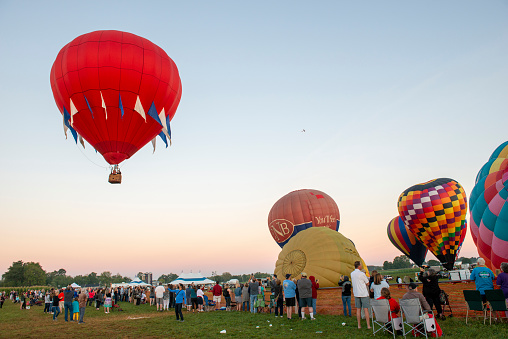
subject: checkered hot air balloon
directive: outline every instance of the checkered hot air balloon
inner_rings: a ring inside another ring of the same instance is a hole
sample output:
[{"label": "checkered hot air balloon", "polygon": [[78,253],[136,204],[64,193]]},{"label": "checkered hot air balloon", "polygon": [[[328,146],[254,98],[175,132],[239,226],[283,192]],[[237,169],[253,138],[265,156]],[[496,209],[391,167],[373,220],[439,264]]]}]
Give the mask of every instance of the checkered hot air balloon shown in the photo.
[{"label": "checkered hot air balloon", "polygon": [[415,237],[409,230],[400,216],[397,216],[390,221],[387,228],[388,237],[392,244],[416,264],[416,265],[421,266],[425,260],[427,252],[427,248],[418,240]]},{"label": "checkered hot air balloon", "polygon": [[487,266],[494,270],[499,269],[502,262],[508,261],[508,145],[508,141],[500,145],[494,152],[487,163],[482,167],[477,176],[475,185],[471,193],[470,200],[470,224],[471,234],[480,256],[485,259]]},{"label": "checkered hot air balloon", "polygon": [[398,211],[405,224],[414,236],[431,251],[447,270],[451,270],[458,254],[465,235],[464,230],[468,227],[465,219],[467,210],[467,201],[465,191],[457,181],[447,178],[439,178],[407,188],[398,198]]}]

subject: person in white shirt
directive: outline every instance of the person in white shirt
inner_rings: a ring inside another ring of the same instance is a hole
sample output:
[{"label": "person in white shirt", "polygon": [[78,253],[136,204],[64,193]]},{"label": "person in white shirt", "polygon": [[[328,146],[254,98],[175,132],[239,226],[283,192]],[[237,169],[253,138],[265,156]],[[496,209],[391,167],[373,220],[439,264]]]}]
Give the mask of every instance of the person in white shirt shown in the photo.
[{"label": "person in white shirt", "polygon": [[155,289],[155,295],[156,299],[157,311],[163,311],[163,298],[165,289],[161,282],[159,282],[159,284]]},{"label": "person in white shirt", "polygon": [[360,261],[357,261],[354,263],[355,269],[351,274],[351,281],[353,289],[353,293],[355,300],[355,304],[357,316],[358,326],[359,330],[361,327],[361,310],[363,309],[365,314],[365,318],[367,323],[367,328],[370,329],[370,320],[369,313],[370,301],[368,289],[369,280],[364,272],[361,271],[363,267],[362,266]]},{"label": "person in white shirt", "polygon": [[389,288],[390,287],[388,283],[383,279],[382,278],[381,274],[377,273],[376,273],[373,278],[374,278],[373,281],[370,286],[370,291],[374,293],[374,298],[372,299],[377,299],[382,296],[381,295],[381,289],[384,288]]},{"label": "person in white shirt", "polygon": [[196,295],[197,293],[198,303],[198,312],[203,312],[204,297],[204,293],[199,284],[197,287],[198,289]]}]

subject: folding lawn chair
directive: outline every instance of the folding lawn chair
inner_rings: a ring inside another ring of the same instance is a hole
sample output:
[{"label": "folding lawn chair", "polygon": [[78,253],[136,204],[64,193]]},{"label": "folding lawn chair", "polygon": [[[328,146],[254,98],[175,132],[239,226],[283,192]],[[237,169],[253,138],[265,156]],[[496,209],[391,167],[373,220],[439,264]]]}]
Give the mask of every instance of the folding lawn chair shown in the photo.
[{"label": "folding lawn chair", "polygon": [[257,296],[257,300],[255,301],[255,305],[253,305],[257,308],[261,308],[263,309],[259,311],[263,311],[266,305],[265,302],[264,295],[262,294],[258,294]]},{"label": "folding lawn chair", "polygon": [[490,326],[492,323],[492,311],[497,312],[504,312],[508,311],[506,304],[506,300],[504,296],[504,294],[502,290],[498,289],[499,290],[485,290],[485,294],[487,302],[489,306],[489,318]]},{"label": "folding lawn chair", "polygon": [[[412,332],[415,337],[418,335],[422,335],[428,338],[427,331],[433,331],[436,329],[428,328],[425,320],[424,315],[419,299],[415,298],[416,299],[400,299],[399,302],[403,316],[403,320],[402,325],[404,338],[408,333]],[[409,330],[406,331],[406,326],[409,326]]]},{"label": "folding lawn chair", "polygon": [[[395,330],[402,330],[402,323],[400,322],[395,323],[391,316],[389,301],[386,299],[382,299],[380,300],[371,300],[370,302],[372,317],[372,327],[374,336],[378,331],[387,331],[392,334],[395,339]],[[376,330],[376,325],[378,327]]]},{"label": "folding lawn chair", "polygon": [[272,313],[272,308],[273,310],[276,305],[275,296],[276,295],[272,294],[270,296],[270,301],[268,306],[270,314]]},{"label": "folding lawn chair", "polygon": [[208,296],[204,295],[203,297],[204,301],[204,309],[205,311],[209,311],[210,309],[210,307],[215,307],[215,302],[208,299]]},{"label": "folding lawn chair", "polygon": [[480,292],[477,290],[463,290],[463,293],[467,307],[466,320],[466,324],[468,323],[467,322],[469,310],[474,311],[479,311],[483,312],[484,322],[485,325],[486,316],[486,312],[487,312],[485,303],[484,305],[482,299]]}]

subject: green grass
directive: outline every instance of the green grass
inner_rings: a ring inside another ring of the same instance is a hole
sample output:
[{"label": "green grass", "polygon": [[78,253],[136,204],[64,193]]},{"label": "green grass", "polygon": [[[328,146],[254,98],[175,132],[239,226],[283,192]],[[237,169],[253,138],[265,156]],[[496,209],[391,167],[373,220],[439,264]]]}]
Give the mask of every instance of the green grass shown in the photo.
[{"label": "green grass", "polygon": [[[318,315],[315,321],[288,320],[284,318],[277,318],[269,314],[253,314],[241,312],[214,311],[195,314],[184,311],[185,322],[176,322],[174,312],[156,312],[155,307],[146,305],[135,306],[125,303],[120,304],[124,311],[107,314],[92,307],[87,307],[85,315],[85,324],[78,324],[74,322],[65,322],[62,313],[54,323],[50,315],[43,314],[43,307],[33,307],[29,310],[20,310],[19,305],[6,301],[4,308],[0,309],[0,338],[30,337],[34,338],[59,337],[78,338],[98,337],[115,338],[132,338],[203,337],[223,337],[227,336],[246,337],[278,337],[293,338],[307,336],[332,338],[343,335],[354,338],[359,338],[372,336],[372,332],[366,328],[365,321],[361,330],[356,328],[356,319],[329,315]],[[483,325],[483,322],[474,319],[466,326],[463,318],[452,318],[439,322],[446,337],[457,338],[473,337],[477,338],[508,337],[508,325],[504,324]],[[226,335],[218,333],[225,329]],[[387,338],[392,336],[380,335]],[[343,321],[346,325],[342,326]]]}]

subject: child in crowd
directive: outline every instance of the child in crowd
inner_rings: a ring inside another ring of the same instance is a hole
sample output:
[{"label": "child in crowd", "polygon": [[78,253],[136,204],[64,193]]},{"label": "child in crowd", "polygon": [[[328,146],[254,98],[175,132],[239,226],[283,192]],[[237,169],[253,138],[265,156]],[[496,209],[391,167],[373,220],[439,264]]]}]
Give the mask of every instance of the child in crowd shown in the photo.
[{"label": "child in crowd", "polygon": [[78,321],[79,313],[79,304],[78,299],[79,298],[75,297],[73,303],[72,301],[73,316],[73,320]]}]

